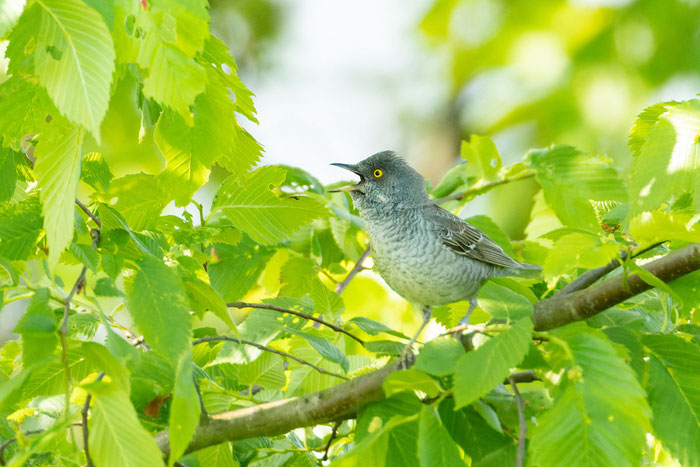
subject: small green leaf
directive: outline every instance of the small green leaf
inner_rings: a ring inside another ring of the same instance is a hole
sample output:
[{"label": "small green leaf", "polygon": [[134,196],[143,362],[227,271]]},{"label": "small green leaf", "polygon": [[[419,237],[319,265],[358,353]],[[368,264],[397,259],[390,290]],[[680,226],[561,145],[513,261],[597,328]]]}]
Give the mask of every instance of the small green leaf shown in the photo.
[{"label": "small green leaf", "polygon": [[423,371],[411,368],[411,369],[397,371],[389,375],[385,380],[383,384],[383,388],[386,396],[389,397],[397,393],[405,391],[423,391],[427,396],[432,398],[437,396],[440,392],[441,388],[437,381]]},{"label": "small green leaf", "polygon": [[480,307],[485,311],[490,314],[493,319],[501,319],[518,320],[524,317],[528,317],[532,315],[533,309],[532,303],[524,296],[517,293],[509,288],[494,282],[486,282],[479,292],[478,302]]},{"label": "small green leaf", "polygon": [[349,370],[349,361],[343,352],[326,338],[317,335],[291,328],[284,328],[285,331],[289,333],[303,338],[326,359],[332,362],[340,365],[342,369],[346,372]]},{"label": "small green leaf", "polygon": [[0,204],[0,255],[10,260],[26,259],[35,251],[37,244],[37,240],[42,230],[43,219],[41,212],[41,206],[38,196],[32,195],[15,204]]},{"label": "small green leaf", "polygon": [[82,169],[81,180],[89,185],[96,190],[103,192],[107,190],[111,181],[114,178],[107,163],[101,154],[96,152],[91,152],[82,157]]},{"label": "small green leaf", "polygon": [[282,389],[286,383],[286,377],[284,371],[284,363],[281,356],[268,352],[263,352],[255,361],[245,364],[239,366],[238,377],[239,383],[249,387],[254,385],[258,385],[267,389]]},{"label": "small green leaf", "polygon": [[359,327],[360,329],[369,334],[374,336],[382,332],[396,337],[408,339],[406,335],[400,332],[394,330],[382,323],[365,317],[354,317],[347,322],[352,323]]},{"label": "small green leaf", "polygon": [[513,323],[508,330],[500,332],[473,351],[465,354],[458,362],[454,379],[454,390],[456,407],[460,408],[477,400],[506,379],[512,368],[522,361],[528,351],[533,325],[530,318],[523,318]]},{"label": "small green leaf", "polygon": [[489,180],[495,179],[502,166],[501,158],[495,145],[491,139],[485,136],[471,135],[470,141],[462,141],[461,148],[461,157],[467,161],[464,164],[468,174],[477,178]]},{"label": "small green leaf", "polygon": [[604,241],[598,236],[593,234],[576,232],[562,236],[556,242],[546,258],[543,268],[544,277],[550,283],[556,282],[563,274],[572,272],[577,268],[592,269],[606,264],[619,255],[619,247],[615,242]]},{"label": "small green leaf", "polygon": [[449,336],[444,336],[431,340],[425,344],[416,358],[414,368],[436,376],[445,376],[454,372],[458,361],[466,353],[460,341]]}]

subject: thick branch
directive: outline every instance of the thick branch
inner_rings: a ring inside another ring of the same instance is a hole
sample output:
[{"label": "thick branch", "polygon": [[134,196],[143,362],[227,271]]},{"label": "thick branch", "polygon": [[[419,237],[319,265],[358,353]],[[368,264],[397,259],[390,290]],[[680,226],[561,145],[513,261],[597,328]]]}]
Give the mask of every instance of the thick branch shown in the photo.
[{"label": "thick branch", "polygon": [[[190,452],[223,442],[265,435],[270,436],[282,434],[296,428],[334,421],[352,416],[364,405],[384,398],[382,384],[387,376],[398,369],[398,363],[393,363],[381,369],[314,394],[262,404],[213,415],[211,421],[198,427],[186,452]],[[610,278],[592,287],[569,294],[544,300],[536,305],[534,319],[536,329],[541,331],[556,328],[577,320],[582,320],[601,312],[635,295],[651,288],[635,274],[627,278],[628,289],[623,283],[622,277]],[[665,283],[689,273],[700,269],[700,244],[693,244],[643,266]],[[167,430],[155,435],[159,446],[166,455],[169,451],[168,434]],[[537,379],[533,372],[524,372],[513,376],[513,381],[518,383]]]},{"label": "thick branch", "polygon": [[[397,369],[397,363],[393,363],[381,369],[317,393],[271,402],[212,415],[209,422],[198,426],[192,440],[185,453],[187,453],[227,441],[239,440],[252,437],[281,435],[299,427],[316,425],[350,417],[361,407],[367,404],[384,398],[382,384],[385,378]],[[158,445],[165,454],[169,453],[168,430],[155,435]]]},{"label": "thick branch", "polygon": [[[586,289],[563,295],[558,295],[535,304],[534,324],[536,330],[543,331],[559,327],[571,322],[586,319],[653,287],[641,279],[638,274],[628,276],[626,286],[622,276],[613,277]],[[700,269],[700,244],[695,243],[648,264],[643,267],[663,281],[668,282],[696,270]]]}]

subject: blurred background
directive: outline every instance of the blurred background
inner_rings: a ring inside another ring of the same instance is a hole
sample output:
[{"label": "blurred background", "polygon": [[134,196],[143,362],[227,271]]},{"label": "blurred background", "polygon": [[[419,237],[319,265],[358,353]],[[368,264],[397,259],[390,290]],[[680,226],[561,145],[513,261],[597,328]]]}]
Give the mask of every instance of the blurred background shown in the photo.
[{"label": "blurred background", "polygon": [[[493,137],[506,164],[520,159],[528,149],[558,143],[570,144],[590,152],[607,154],[624,171],[631,158],[626,145],[627,134],[637,114],[645,107],[659,101],[687,99],[700,92],[700,0],[446,0],[329,2],[322,0],[211,0],[212,31],[230,46],[246,85],[255,92],[260,124],[248,129],[265,146],[265,163],[282,163],[300,166],[328,183],[348,176],[340,170],[327,165],[332,161],[354,162],[383,149],[395,149],[434,184],[458,160],[460,141],[475,133]],[[522,197],[517,187],[496,191],[486,200],[478,199],[468,206],[468,214],[489,213],[514,239],[519,237],[529,214],[529,204],[517,205]],[[489,209],[492,203],[515,205],[513,210]]]}]

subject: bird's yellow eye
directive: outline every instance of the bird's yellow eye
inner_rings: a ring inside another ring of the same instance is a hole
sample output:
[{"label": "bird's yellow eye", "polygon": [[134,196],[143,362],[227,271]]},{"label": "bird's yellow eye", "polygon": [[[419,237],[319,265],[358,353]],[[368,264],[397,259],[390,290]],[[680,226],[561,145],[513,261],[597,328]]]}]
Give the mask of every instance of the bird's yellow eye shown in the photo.
[{"label": "bird's yellow eye", "polygon": [[373,172],[373,174],[375,178],[379,178],[383,176],[383,171],[380,169],[375,169]]}]

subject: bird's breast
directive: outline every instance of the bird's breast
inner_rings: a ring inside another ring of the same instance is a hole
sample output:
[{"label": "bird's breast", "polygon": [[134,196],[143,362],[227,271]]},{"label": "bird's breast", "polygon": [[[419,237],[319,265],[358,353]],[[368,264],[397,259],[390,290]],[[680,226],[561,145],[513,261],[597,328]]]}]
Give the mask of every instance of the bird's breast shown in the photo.
[{"label": "bird's breast", "polygon": [[477,293],[483,279],[488,277],[488,268],[484,264],[453,252],[443,244],[438,232],[421,214],[419,210],[408,209],[372,219],[366,219],[373,258],[377,270],[391,288],[409,301],[423,305],[439,305],[472,298]]}]

